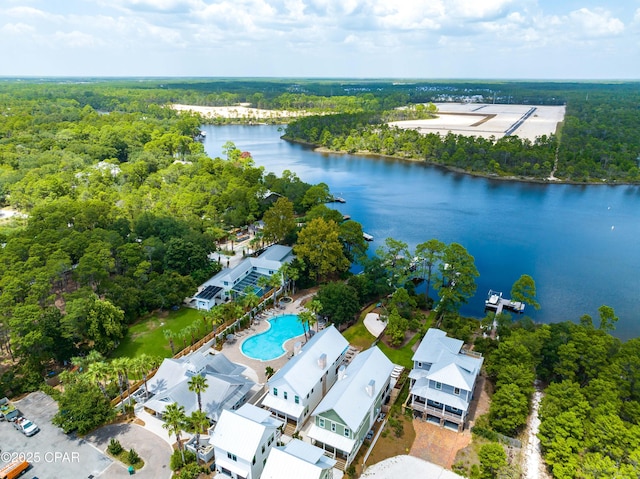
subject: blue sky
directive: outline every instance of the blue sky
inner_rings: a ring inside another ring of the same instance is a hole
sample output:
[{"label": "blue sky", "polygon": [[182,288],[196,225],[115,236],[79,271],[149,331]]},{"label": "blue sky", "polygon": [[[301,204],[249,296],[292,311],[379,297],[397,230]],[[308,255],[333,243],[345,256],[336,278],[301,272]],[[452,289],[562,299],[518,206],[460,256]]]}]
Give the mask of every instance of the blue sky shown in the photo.
[{"label": "blue sky", "polygon": [[640,79],[640,0],[137,0],[0,0],[0,76],[189,76],[467,78],[544,79]]}]

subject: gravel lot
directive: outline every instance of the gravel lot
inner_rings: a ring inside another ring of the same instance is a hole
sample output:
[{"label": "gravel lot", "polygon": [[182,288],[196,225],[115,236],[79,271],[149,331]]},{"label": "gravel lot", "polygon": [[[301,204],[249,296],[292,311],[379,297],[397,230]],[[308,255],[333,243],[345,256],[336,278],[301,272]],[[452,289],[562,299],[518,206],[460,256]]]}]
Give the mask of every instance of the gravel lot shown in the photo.
[{"label": "gravel lot", "polygon": [[35,392],[15,403],[23,415],[39,426],[40,431],[32,437],[27,437],[13,427],[12,423],[0,422],[1,449],[0,464],[8,462],[19,455],[31,463],[31,467],[21,478],[30,479],[37,477],[41,479],[59,479],[63,477],[77,479],[96,477],[114,462],[86,441],[70,435],[66,435],[57,427],[51,424],[51,420],[57,411],[57,403],[44,393],[40,392]]}]

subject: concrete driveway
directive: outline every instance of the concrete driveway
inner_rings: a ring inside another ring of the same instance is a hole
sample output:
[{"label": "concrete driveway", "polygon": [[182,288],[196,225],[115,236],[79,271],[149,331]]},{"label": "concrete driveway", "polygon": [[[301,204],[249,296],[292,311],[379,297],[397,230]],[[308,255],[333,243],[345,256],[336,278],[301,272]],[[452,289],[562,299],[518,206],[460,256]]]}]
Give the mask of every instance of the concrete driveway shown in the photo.
[{"label": "concrete driveway", "polygon": [[[112,438],[116,438],[125,449],[133,448],[144,461],[146,465],[141,469],[136,471],[135,477],[141,479],[159,479],[170,478],[172,473],[169,467],[169,463],[172,449],[166,441],[139,425],[126,423],[105,426],[87,435],[85,439],[101,451],[105,452]],[[130,477],[126,467],[118,461],[113,461],[113,463],[97,477],[104,479],[117,479]]]}]

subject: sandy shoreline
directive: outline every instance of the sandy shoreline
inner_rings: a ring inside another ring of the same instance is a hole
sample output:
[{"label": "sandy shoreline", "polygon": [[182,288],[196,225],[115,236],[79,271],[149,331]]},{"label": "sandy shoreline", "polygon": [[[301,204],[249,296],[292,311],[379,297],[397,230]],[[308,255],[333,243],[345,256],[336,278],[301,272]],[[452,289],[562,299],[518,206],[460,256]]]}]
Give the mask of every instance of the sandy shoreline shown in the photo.
[{"label": "sandy shoreline", "polygon": [[270,110],[254,108],[247,106],[250,104],[243,104],[228,106],[202,106],[192,105],[174,104],[170,107],[177,111],[189,111],[198,113],[207,118],[244,119],[266,120],[270,119],[293,118],[310,115],[311,113],[304,111],[274,110]]}]

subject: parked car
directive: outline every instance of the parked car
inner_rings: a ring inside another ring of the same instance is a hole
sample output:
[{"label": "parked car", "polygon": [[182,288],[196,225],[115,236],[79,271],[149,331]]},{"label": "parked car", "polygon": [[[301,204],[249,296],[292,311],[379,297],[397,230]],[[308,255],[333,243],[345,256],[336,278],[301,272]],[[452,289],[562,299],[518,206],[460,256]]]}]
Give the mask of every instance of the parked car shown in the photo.
[{"label": "parked car", "polygon": [[34,435],[39,431],[39,427],[26,418],[21,416],[20,418],[16,419],[14,423],[14,427],[29,437]]}]

